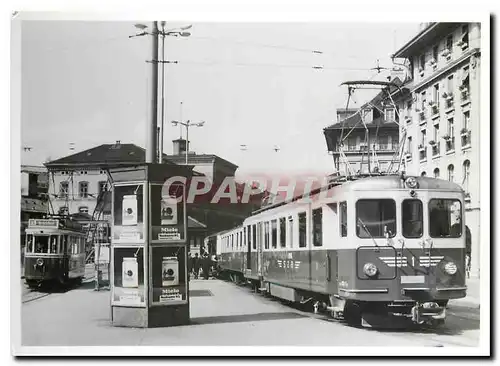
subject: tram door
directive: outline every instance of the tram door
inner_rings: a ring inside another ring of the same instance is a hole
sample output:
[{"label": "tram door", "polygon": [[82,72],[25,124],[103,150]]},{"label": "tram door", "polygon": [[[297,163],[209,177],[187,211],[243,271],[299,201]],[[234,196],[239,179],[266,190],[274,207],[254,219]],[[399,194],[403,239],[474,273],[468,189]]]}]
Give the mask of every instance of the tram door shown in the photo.
[{"label": "tram door", "polygon": [[257,224],[257,267],[258,275],[262,277],[262,239],[263,237],[262,222],[261,222]]}]

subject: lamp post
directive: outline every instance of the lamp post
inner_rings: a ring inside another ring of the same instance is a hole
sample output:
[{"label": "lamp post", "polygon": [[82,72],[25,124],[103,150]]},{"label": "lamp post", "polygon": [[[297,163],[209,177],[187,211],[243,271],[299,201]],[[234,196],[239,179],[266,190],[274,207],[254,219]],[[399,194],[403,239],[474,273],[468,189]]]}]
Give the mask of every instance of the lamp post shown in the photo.
[{"label": "lamp post", "polygon": [[187,166],[188,162],[189,142],[189,127],[194,126],[198,127],[202,127],[205,123],[205,121],[194,123],[189,120],[185,122],[179,121],[174,121],[176,120],[172,121],[171,122],[173,126],[177,126],[179,124],[186,127],[186,146],[185,163]]},{"label": "lamp post", "polygon": [[[153,150],[158,152],[158,162],[162,163],[163,152],[164,132],[165,106],[165,69],[164,67],[166,63],[177,63],[177,61],[169,61],[165,60],[165,36],[184,37],[189,37],[191,33],[185,31],[193,27],[191,25],[165,30],[166,21],[160,22],[161,30],[158,29],[158,22],[154,22],[152,33],[147,31],[148,26],[141,24],[135,24],[135,27],[142,32],[128,37],[131,38],[148,35],[152,35],[154,40],[153,51],[153,59],[152,61],[154,70],[153,77],[153,121],[154,126],[152,126],[153,130],[152,134],[156,134],[157,120],[157,113],[158,77],[157,73],[158,69],[158,63],[162,64],[161,71],[161,136],[158,149],[156,146]],[[160,36],[162,40],[161,44],[162,54],[162,59],[158,61],[158,40]]]}]

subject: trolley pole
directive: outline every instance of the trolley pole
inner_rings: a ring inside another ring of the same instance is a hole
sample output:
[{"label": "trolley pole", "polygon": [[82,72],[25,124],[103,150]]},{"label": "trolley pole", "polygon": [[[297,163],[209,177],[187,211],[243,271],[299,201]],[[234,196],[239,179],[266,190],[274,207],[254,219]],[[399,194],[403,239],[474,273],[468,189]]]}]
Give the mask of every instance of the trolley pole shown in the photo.
[{"label": "trolley pole", "polygon": [[158,36],[159,38],[158,29],[158,22],[154,20],[153,25],[153,32],[152,30],[153,39],[152,72],[152,96],[151,107],[152,113],[151,118],[151,122],[148,126],[147,133],[147,138],[146,163],[156,163],[157,147],[157,143],[158,107],[158,51],[159,45]]}]

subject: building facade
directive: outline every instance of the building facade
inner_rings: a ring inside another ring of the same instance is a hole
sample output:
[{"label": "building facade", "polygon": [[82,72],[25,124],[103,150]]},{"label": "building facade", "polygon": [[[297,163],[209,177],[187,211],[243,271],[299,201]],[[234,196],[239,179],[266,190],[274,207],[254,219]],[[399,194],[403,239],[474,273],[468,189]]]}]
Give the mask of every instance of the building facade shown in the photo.
[{"label": "building facade", "polygon": [[[389,169],[393,170],[400,160],[399,151],[400,144],[399,131],[399,115],[395,104],[390,102],[388,95],[385,91],[381,91],[371,100],[358,109],[337,109],[337,123],[323,129],[329,153],[333,156],[335,170],[338,175],[349,175],[375,173],[387,173]],[[394,95],[394,99],[401,98],[404,89],[393,87],[387,90]],[[393,84],[400,86],[402,82],[398,79],[394,79]]]},{"label": "building facade", "polygon": [[418,34],[395,53],[393,57],[408,65],[408,83],[411,95],[398,106],[404,115],[404,123],[401,123],[401,134],[406,133],[406,169],[409,174],[425,175],[448,180],[462,185],[466,195],[465,215],[468,250],[471,256],[471,268],[472,276],[479,276],[480,230],[480,169],[479,164],[480,122],[480,79],[481,31],[479,23],[429,23]]}]

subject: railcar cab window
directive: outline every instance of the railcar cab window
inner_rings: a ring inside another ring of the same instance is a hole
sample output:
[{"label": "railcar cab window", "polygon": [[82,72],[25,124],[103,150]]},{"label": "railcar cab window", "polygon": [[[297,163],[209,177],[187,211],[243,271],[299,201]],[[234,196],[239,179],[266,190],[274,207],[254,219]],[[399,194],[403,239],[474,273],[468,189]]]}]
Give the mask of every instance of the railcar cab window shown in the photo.
[{"label": "railcar cab window", "polygon": [[317,247],[322,245],[322,208],[318,208],[318,209],[313,210],[313,245]]},{"label": "railcar cab window", "polygon": [[396,205],[394,200],[390,199],[364,199],[356,201],[356,233],[359,238],[375,238],[394,237],[396,233]]},{"label": "railcar cab window", "polygon": [[460,201],[455,199],[431,199],[429,203],[429,228],[430,236],[434,238],[457,238],[462,236],[462,214]]},{"label": "railcar cab window", "polygon": [[307,226],[306,213],[302,212],[298,214],[299,232],[299,247],[304,248],[302,247],[306,247],[307,243],[306,238],[307,238],[306,233],[307,235]]},{"label": "railcar cab window", "polygon": [[421,201],[417,199],[405,199],[402,204],[402,224],[403,236],[407,238],[420,238],[423,233],[423,206]]},{"label": "railcar cab window", "polygon": [[343,237],[347,237],[347,203],[345,202],[341,202],[339,203],[340,213],[340,226],[341,236]]},{"label": "railcar cab window", "polygon": [[27,239],[29,240],[27,250],[32,253],[43,254],[55,254],[59,252],[58,247],[58,235],[43,235],[37,236],[39,235],[33,236],[31,234],[31,238]]}]

